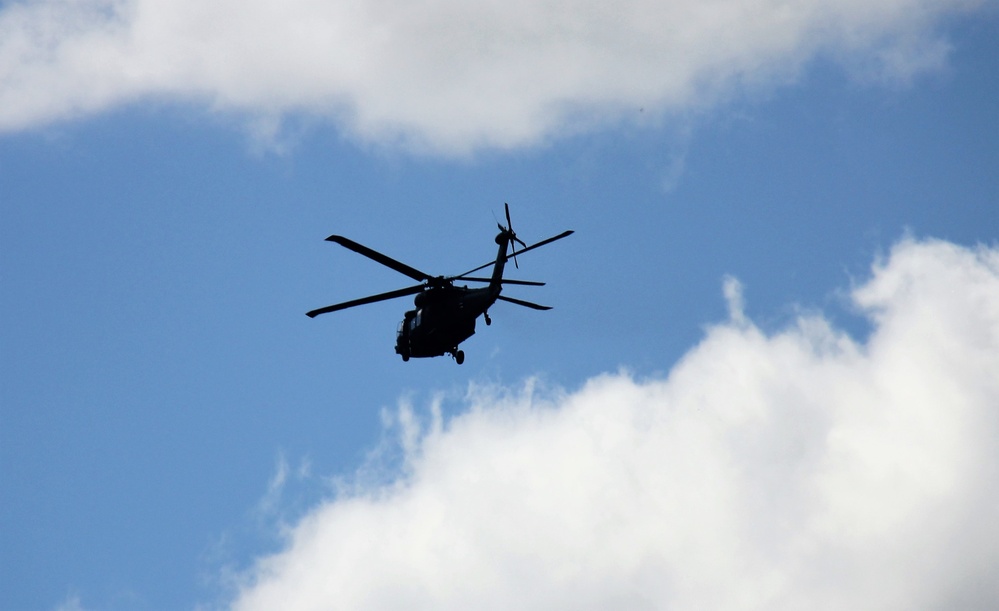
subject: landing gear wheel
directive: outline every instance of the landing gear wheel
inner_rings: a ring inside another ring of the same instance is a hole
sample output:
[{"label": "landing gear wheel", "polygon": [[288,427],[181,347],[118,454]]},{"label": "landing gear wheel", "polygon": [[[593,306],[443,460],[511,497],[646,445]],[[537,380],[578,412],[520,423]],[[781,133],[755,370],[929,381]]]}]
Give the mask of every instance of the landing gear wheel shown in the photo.
[{"label": "landing gear wheel", "polygon": [[484,313],[484,320],[487,326],[491,325],[491,320],[488,314],[489,313]]},{"label": "landing gear wheel", "polygon": [[459,350],[454,353],[454,357],[457,364],[461,365],[464,361],[464,352],[461,350]]}]

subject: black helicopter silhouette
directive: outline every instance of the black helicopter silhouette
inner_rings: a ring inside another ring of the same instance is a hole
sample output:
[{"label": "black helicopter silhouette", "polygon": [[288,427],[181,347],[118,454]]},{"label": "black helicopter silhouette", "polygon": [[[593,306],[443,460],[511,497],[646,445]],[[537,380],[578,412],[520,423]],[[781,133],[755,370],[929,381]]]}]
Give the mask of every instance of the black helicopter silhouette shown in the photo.
[{"label": "black helicopter silhouette", "polygon": [[[516,256],[571,235],[573,231],[569,230],[529,246],[519,239],[512,228],[509,206],[505,204],[507,226],[497,223],[499,230],[495,240],[499,247],[496,259],[456,276],[432,276],[342,236],[332,235],[325,239],[336,243],[416,280],[422,284],[324,307],[307,312],[308,317],[415,294],[415,309],[406,312],[398,328],[395,351],[407,362],[410,358],[434,357],[450,354],[458,364],[464,363],[464,352],[457,347],[475,333],[475,321],[482,314],[487,325],[492,323],[487,311],[498,300],[538,310],[550,310],[550,307],[501,295],[502,285],[544,286],[544,283],[503,278],[505,265],[511,256],[519,269]],[[456,287],[454,281],[488,282],[485,288]],[[490,278],[472,277],[468,275],[491,266],[493,270]],[[521,244],[521,250],[516,251],[516,244]],[[507,254],[512,245],[512,253]]]}]

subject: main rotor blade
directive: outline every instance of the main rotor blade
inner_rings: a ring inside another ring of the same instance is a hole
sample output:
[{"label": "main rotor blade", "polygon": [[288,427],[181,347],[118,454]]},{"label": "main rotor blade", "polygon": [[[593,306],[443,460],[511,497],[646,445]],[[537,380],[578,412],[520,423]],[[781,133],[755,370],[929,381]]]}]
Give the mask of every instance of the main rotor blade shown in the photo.
[{"label": "main rotor blade", "polygon": [[[499,281],[503,284],[509,284],[529,286],[545,286],[544,282],[517,280],[504,278]],[[492,282],[492,278],[476,277],[458,276],[460,277],[451,278],[451,280],[460,280],[480,282],[485,282],[487,283]]]},{"label": "main rotor blade", "polygon": [[553,308],[549,306],[545,306],[534,303],[508,297],[503,295],[498,295],[498,299],[518,305],[530,308],[537,310],[549,310]]},{"label": "main rotor blade", "polygon": [[557,235],[541,241],[535,244],[526,247],[519,251],[518,250],[518,254],[522,254],[526,252],[534,249],[548,244],[555,241],[569,236],[575,232],[572,230],[568,230]]},{"label": "main rotor blade", "polygon": [[313,318],[318,315],[337,311],[353,307],[377,302],[419,293],[424,290],[423,284],[370,296],[341,303],[324,307],[307,312],[308,317]]},{"label": "main rotor blade", "polygon": [[[572,230],[568,230],[559,234],[527,247],[517,252],[518,255],[566,237],[567,237],[575,232]],[[456,278],[460,278],[495,264],[495,260],[487,263],[467,271]]]},{"label": "main rotor blade", "polygon": [[430,275],[389,257],[385,255],[342,236],[332,235],[325,240],[337,243],[347,248],[356,252],[409,277],[419,281],[425,281],[431,279]]}]

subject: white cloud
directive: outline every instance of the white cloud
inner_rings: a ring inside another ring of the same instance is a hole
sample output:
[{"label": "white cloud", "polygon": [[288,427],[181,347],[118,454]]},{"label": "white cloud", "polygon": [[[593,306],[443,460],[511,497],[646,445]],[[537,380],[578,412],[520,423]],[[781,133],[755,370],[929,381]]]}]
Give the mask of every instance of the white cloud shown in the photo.
[{"label": "white cloud", "polygon": [[902,241],[852,296],[858,308],[871,317],[872,334],[860,344],[817,315],[804,316],[783,331],[768,336],[744,317],[737,281],[725,281],[734,320],[716,326],[662,379],[639,380],[624,373],[597,377],[575,392],[475,388],[467,396],[467,412],[444,421],[434,409],[422,426],[404,406],[397,420],[405,466],[394,482],[357,487],[317,506],[289,530],[284,551],[258,560],[233,604],[235,609],[641,609],[995,609],[999,604],[994,568],[999,564],[999,452],[999,249],[967,249],[943,242]]},{"label": "white cloud", "polygon": [[818,55],[840,58],[882,78],[905,78],[943,62],[948,45],[932,31],[941,16],[978,5],[977,0],[710,0],[632,0],[612,3],[581,0],[506,0],[502,2],[351,0],[332,2],[313,0],[33,0],[8,3],[0,11],[0,130],[20,130],[141,100],[162,99],[199,103],[214,109],[246,115],[258,133],[273,133],[284,117],[317,117],[334,122],[354,138],[384,144],[398,144],[448,154],[462,154],[482,148],[510,148],[537,143],[566,132],[620,121],[698,109],[739,88],[765,86],[792,78],[803,64]]}]

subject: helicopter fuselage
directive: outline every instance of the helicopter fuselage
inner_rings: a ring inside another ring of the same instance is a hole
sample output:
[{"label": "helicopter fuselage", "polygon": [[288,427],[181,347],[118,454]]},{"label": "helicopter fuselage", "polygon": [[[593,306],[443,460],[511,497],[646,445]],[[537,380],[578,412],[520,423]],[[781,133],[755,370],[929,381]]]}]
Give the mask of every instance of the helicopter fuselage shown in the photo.
[{"label": "helicopter fuselage", "polygon": [[499,285],[476,289],[461,287],[447,287],[432,289],[418,295],[414,301],[416,308],[406,312],[403,321],[399,324],[395,350],[404,359],[442,356],[456,351],[457,346],[475,333],[476,319],[482,314],[488,318],[487,310],[495,303],[500,291]]},{"label": "helicopter fuselage", "polygon": [[489,325],[488,310],[496,301],[502,290],[502,279],[507,259],[507,249],[511,238],[509,232],[501,230],[495,239],[498,249],[489,286],[475,289],[456,287],[451,284],[430,289],[415,296],[414,303],[416,309],[407,311],[398,328],[395,352],[406,361],[412,358],[436,357],[451,353],[458,361],[463,361],[464,355],[458,348],[459,344],[474,335],[477,316],[484,315]]}]

